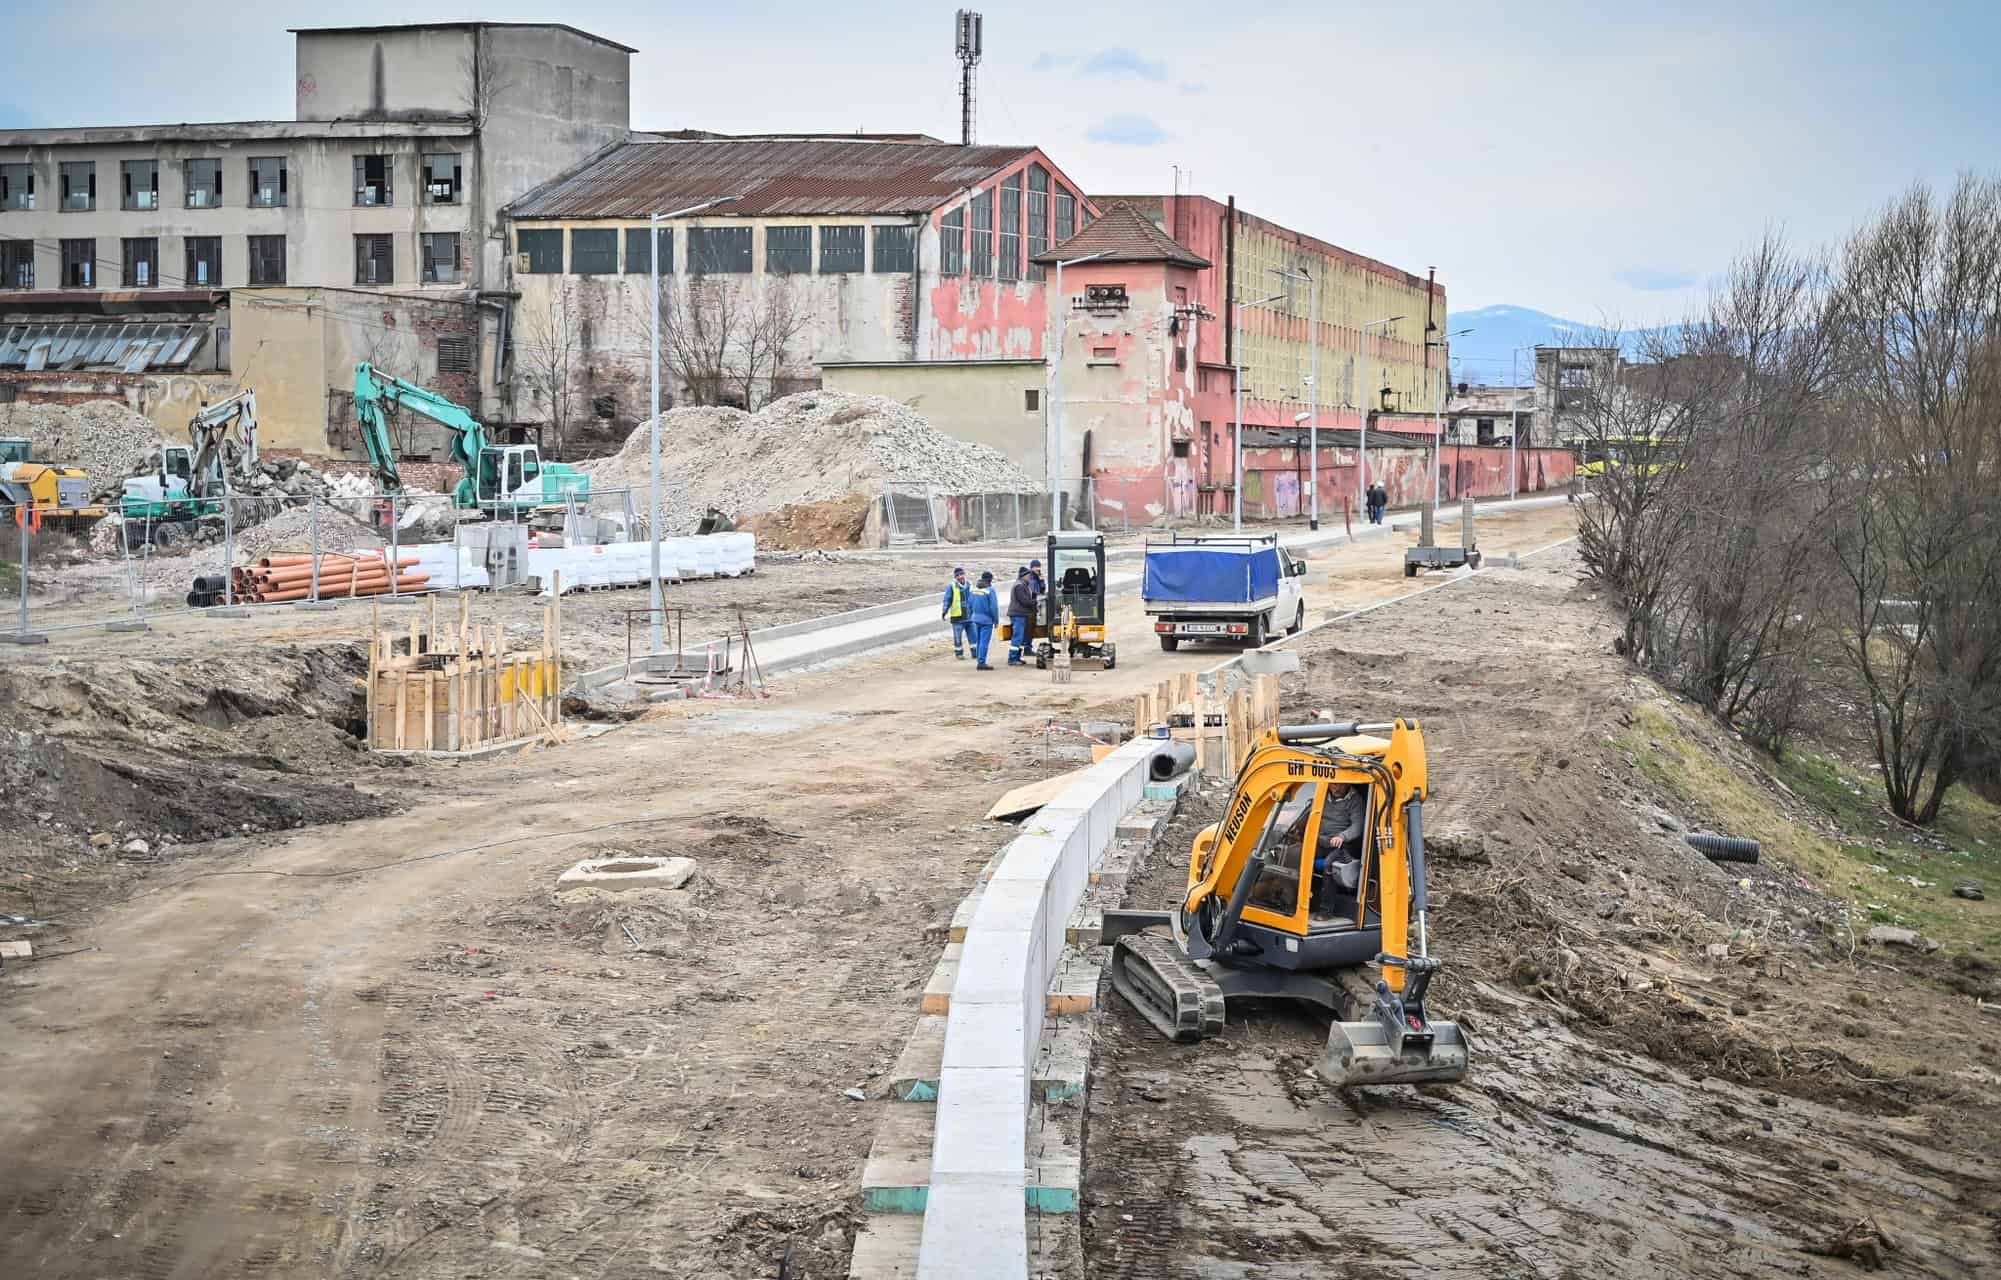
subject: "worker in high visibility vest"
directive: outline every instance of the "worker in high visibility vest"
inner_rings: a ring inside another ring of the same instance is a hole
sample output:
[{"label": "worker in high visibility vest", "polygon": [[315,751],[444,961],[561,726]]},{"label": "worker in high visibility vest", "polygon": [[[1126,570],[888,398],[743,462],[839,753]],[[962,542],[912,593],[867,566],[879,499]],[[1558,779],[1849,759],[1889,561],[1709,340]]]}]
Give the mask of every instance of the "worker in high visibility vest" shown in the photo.
[{"label": "worker in high visibility vest", "polygon": [[969,604],[968,598],[971,591],[964,567],[954,567],[952,579],[947,584],[941,602],[941,619],[951,621],[954,658],[963,659],[965,655],[964,647],[971,634]]}]

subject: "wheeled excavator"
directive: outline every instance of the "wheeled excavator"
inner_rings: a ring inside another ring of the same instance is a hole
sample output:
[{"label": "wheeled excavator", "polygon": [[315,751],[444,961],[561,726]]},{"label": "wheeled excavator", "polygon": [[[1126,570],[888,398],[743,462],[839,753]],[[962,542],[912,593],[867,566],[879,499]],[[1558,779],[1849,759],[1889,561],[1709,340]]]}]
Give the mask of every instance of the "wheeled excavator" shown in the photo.
[{"label": "wheeled excavator", "polygon": [[189,444],[165,443],[159,448],[156,471],[124,480],[118,509],[127,520],[166,523],[153,531],[153,541],[164,545],[176,537],[172,527],[220,513],[226,490],[227,436],[234,426],[242,440],[241,457],[252,466],[258,459],[256,398],[253,390],[247,388],[212,404],[204,404],[189,422]]},{"label": "wheeled excavator", "polygon": [[[1458,1081],[1469,1067],[1469,1044],[1456,1023],[1430,1019],[1425,996],[1441,962],[1429,955],[1422,818],[1429,778],[1419,723],[1401,718],[1385,723],[1334,723],[1276,727],[1263,733],[1236,776],[1222,821],[1205,828],[1193,841],[1186,893],[1177,908],[1160,913],[1106,913],[1106,934],[1118,932],[1110,970],[1114,988],[1170,1040],[1195,1041],[1221,1033],[1230,1000],[1250,997],[1302,1001],[1330,1011],[1335,1018],[1316,1073],[1339,1086]],[[1372,962],[1381,972],[1371,994],[1361,979],[1361,969]],[[1351,814],[1360,831],[1338,830]]]}]

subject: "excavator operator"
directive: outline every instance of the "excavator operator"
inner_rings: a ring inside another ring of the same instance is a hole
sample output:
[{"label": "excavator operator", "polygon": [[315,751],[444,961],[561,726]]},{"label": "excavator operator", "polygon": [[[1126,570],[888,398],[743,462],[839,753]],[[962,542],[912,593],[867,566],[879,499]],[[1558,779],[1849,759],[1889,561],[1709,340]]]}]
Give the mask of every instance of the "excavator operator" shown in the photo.
[{"label": "excavator operator", "polygon": [[1328,796],[1323,808],[1318,851],[1314,863],[1315,876],[1331,875],[1340,890],[1353,894],[1358,878],[1362,839],[1367,813],[1367,788],[1343,782],[1329,783]]}]

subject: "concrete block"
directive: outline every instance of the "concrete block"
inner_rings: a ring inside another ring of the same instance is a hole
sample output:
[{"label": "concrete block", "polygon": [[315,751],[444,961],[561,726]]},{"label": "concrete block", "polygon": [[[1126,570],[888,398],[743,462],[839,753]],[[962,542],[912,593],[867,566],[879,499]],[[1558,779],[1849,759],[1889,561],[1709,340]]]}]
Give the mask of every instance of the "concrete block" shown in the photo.
[{"label": "concrete block", "polygon": [[1023,881],[997,879],[989,885],[971,919],[969,933],[988,931],[1017,932],[1037,929],[1047,910],[1045,880]]},{"label": "concrete block", "polygon": [[943,1040],[940,1058],[941,1069],[948,1073],[964,1069],[1011,1068],[1023,1066],[1022,1055],[1025,1042],[1024,1011],[1020,1004],[972,1004],[961,1000],[951,1016]]},{"label": "concrete block", "polygon": [[1170,802],[1176,801],[1195,775],[1190,772],[1162,782],[1149,781],[1145,783],[1143,795],[1146,800]]},{"label": "concrete block", "polygon": [[855,1240],[848,1273],[849,1280],[915,1280],[918,1273],[918,1256],[924,1222],[920,1216],[901,1214],[875,1214],[866,1218]]},{"label": "concrete block", "polygon": [[1039,980],[1033,989],[1027,984],[1043,972],[1044,937],[1030,928],[1017,931],[984,930],[977,926],[967,935],[951,997],[954,1004],[1021,1004],[1030,991],[1040,988]]},{"label": "concrete block", "polygon": [[1000,1181],[941,1177],[935,1180],[924,1222],[917,1274],[920,1280],[995,1280],[1027,1276],[1028,1256],[1023,1184],[1018,1177],[1011,1187]]},{"label": "concrete block", "polygon": [[891,1071],[887,1088],[892,1101],[933,1102],[936,1098],[948,1026],[947,1015],[922,1014]]},{"label": "concrete block", "polygon": [[949,927],[949,942],[963,942],[966,930],[970,927],[980,900],[987,887],[985,881],[978,884],[963,898],[955,909]]},{"label": "concrete block", "polygon": [[1026,1190],[1027,1207],[1033,1212],[1053,1214],[1074,1214],[1078,1212],[1081,1177],[1081,1137],[1082,1107],[1073,1102],[1038,1103],[1031,1111],[1027,1153],[1028,1175]]},{"label": "concrete block", "polygon": [[1046,997],[1046,1012],[1059,1017],[1068,1017],[1088,1013],[1095,1007],[1101,967],[1082,953],[1066,948]]},{"label": "concrete block", "polygon": [[12,941],[0,942],[0,958],[9,959],[25,959],[32,958],[32,945],[29,941],[16,940]]},{"label": "concrete block", "polygon": [[598,890],[653,889],[680,889],[697,870],[694,860],[684,857],[621,856],[616,858],[587,860],[577,863],[559,876],[558,890],[589,888]]},{"label": "concrete block", "polygon": [[1031,1084],[1032,1096],[1040,1101],[1059,1102],[1084,1095],[1091,1051],[1092,1029],[1089,1019],[1046,1017],[1043,1023]]},{"label": "concrete block", "polygon": [[1005,848],[992,873],[990,880],[1008,880],[1041,884],[1046,878],[1048,870],[1060,859],[1068,833],[1056,834],[1039,829],[1021,834]]},{"label": "concrete block", "polygon": [[1109,886],[1122,889],[1126,880],[1135,869],[1140,851],[1130,846],[1115,845],[1109,849],[1089,876],[1090,884],[1097,886]]},{"label": "concrete block", "polygon": [[1132,840],[1144,843],[1152,841],[1158,822],[1156,818],[1144,815],[1139,812],[1129,812],[1119,820],[1114,833],[1116,840]]},{"label": "concrete block", "polygon": [[1102,925],[1102,911],[1089,905],[1081,905],[1072,912],[1066,925],[1064,940],[1068,946],[1086,948],[1101,945]]},{"label": "concrete block", "polygon": [[1028,1073],[1023,1067],[947,1069],[941,1078],[932,1161],[933,1172],[994,1177],[1013,1176],[1018,1187],[1025,1171],[1025,1141],[1028,1101]]},{"label": "concrete block", "polygon": [[875,1134],[862,1176],[863,1207],[870,1212],[916,1214],[924,1212],[930,1179],[935,1111],[933,1107],[915,1104],[885,1108],[878,1117]]},{"label": "concrete block", "polygon": [[949,1012],[953,990],[958,974],[963,944],[954,943],[947,946],[926,985],[920,1003],[920,1011],[925,1014],[945,1014]]},{"label": "concrete block", "polygon": [[1289,649],[1259,649],[1245,652],[1240,659],[1240,668],[1246,675],[1295,673],[1302,669],[1301,658],[1297,651]]}]

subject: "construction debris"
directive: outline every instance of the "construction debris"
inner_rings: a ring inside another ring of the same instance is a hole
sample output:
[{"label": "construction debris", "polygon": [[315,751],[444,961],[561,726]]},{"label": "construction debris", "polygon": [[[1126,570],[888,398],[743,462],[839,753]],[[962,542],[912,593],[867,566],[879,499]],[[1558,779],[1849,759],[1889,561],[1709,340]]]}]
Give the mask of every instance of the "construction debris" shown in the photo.
[{"label": "construction debris", "polygon": [[163,441],[153,422],[120,401],[102,400],[70,405],[13,402],[0,407],[0,436],[22,437],[30,440],[32,460],[80,466],[87,474],[92,495],[118,489],[123,479],[156,455]]},{"label": "construction debris", "polygon": [[[818,391],[783,397],[753,414],[722,407],[684,407],[662,415],[662,519],[665,532],[691,531],[710,506],[739,519],[801,503],[823,503],[857,494],[877,496],[887,482],[930,484],[940,494],[1038,491],[1038,484],[995,449],[946,436],[910,407],[885,397]],[[635,490],[633,504],[643,528],[650,471],[650,422],[641,422],[618,453],[582,465],[592,482],[594,512],[622,511],[626,500],[617,490]]]}]

